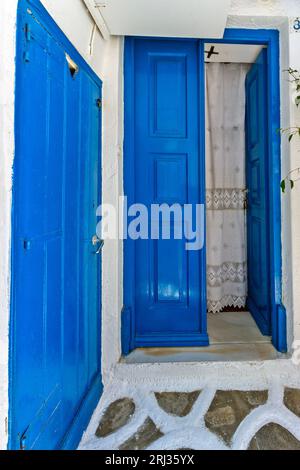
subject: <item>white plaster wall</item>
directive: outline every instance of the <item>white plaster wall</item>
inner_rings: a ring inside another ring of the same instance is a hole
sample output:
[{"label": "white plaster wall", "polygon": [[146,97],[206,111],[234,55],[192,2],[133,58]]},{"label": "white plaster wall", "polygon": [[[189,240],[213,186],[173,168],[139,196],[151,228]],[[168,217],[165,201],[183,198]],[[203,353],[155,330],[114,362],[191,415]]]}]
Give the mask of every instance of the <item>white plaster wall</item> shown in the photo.
[{"label": "white plaster wall", "polygon": [[[295,185],[295,191],[291,191],[290,204],[290,214],[284,214],[283,225],[287,232],[290,223],[290,229],[291,235],[290,240],[290,244],[286,243],[284,246],[284,251],[283,258],[286,259],[285,264],[289,259],[292,265],[291,282],[293,287],[292,292],[292,296],[294,319],[294,340],[300,340],[300,203],[300,185],[299,182]],[[300,69],[300,34],[290,34],[290,66]],[[293,169],[300,166],[300,138],[296,138],[290,145],[291,150],[290,157],[290,168]],[[290,122],[291,126],[300,125],[300,110],[296,108],[292,101],[295,97],[295,91],[290,95],[291,113],[291,118]],[[298,12],[300,16],[300,4],[299,4]]]},{"label": "white plaster wall", "polygon": [[[123,38],[115,38],[110,40],[104,69],[103,84],[103,153],[102,178],[103,202],[117,207],[119,198],[123,193],[123,76]],[[103,251],[102,274],[102,367],[104,384],[109,382],[113,368],[119,360],[121,353],[120,335],[121,331],[120,321],[123,304],[123,242],[116,240],[106,240]]]},{"label": "white plaster wall", "polygon": [[47,9],[50,14],[72,43],[100,77],[102,76],[103,70],[103,65],[105,58],[105,51],[107,43],[102,37],[98,29],[94,30],[95,23],[82,0],[42,0],[42,3]]}]

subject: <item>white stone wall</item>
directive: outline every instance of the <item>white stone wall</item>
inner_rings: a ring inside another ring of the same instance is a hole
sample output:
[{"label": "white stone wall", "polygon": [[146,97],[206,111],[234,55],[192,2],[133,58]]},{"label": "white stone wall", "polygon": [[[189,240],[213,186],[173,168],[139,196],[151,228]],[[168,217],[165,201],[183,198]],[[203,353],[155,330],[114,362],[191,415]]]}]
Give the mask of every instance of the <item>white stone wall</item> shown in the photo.
[{"label": "white stone wall", "polygon": [[[96,30],[92,43],[94,23],[81,0],[43,0],[43,3],[75,46],[104,82],[103,93],[103,201],[116,204],[123,191],[123,39],[115,37],[106,42]],[[10,243],[11,187],[14,150],[14,86],[15,24],[17,0],[1,0],[0,13],[0,192],[0,375],[0,448],[5,448],[7,440],[6,419],[8,412],[8,334],[10,277]],[[228,21],[228,27],[278,27],[281,32],[281,65],[282,71],[289,66],[300,68],[300,33],[294,32],[291,26],[293,18],[300,15],[300,0],[233,0]],[[107,240],[103,253],[103,290],[102,294],[103,308],[103,382],[109,384],[120,356],[120,316],[123,300],[123,254],[122,243]],[[300,339],[300,246],[300,182],[292,192],[282,196],[283,295],[284,303],[287,309],[289,346],[294,338]],[[288,126],[300,121],[300,116],[292,102],[292,96],[286,76],[282,73],[281,87],[282,117],[282,126]],[[282,144],[282,174],[287,174],[288,170],[300,165],[300,139],[295,140],[290,146],[284,138]],[[231,365],[235,369],[240,369],[241,365]]]}]

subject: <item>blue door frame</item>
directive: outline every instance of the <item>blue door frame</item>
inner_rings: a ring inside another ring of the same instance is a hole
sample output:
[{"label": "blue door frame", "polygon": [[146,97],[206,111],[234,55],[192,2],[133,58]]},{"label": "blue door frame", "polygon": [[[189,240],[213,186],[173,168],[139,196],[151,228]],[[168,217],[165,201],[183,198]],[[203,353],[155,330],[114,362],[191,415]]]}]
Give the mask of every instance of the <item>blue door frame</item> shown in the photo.
[{"label": "blue door frame", "polygon": [[[271,310],[271,325],[272,341],[277,350],[283,352],[287,351],[286,328],[286,313],[282,301],[282,276],[281,271],[282,267],[281,252],[281,202],[280,191],[281,169],[281,155],[280,150],[281,142],[279,130],[280,126],[280,77],[279,42],[279,30],[226,29],[222,40],[206,39],[202,42],[209,43],[263,45],[267,47],[268,105],[267,113],[268,117],[267,127],[268,131],[268,160],[267,165],[269,173],[267,206],[269,211],[268,239],[269,243],[269,263],[270,281],[269,290]],[[126,38],[124,59],[125,73],[125,130],[124,153],[124,181],[125,193],[128,197],[128,202],[134,201],[134,178],[133,174],[134,136],[132,123],[135,119],[133,101],[134,80],[132,74],[132,65],[134,61],[134,38]],[[134,249],[132,240],[125,240],[124,245],[124,307],[122,313],[122,351],[125,355],[135,348],[134,338],[135,330],[135,317],[133,296],[135,273]],[[201,142],[205,143],[205,127],[199,129]],[[205,93],[204,84],[200,91],[203,106]],[[169,40],[180,41],[180,39],[170,38]]]},{"label": "blue door frame", "polygon": [[[9,449],[76,449],[81,437],[102,393],[100,336],[101,332],[101,257],[95,257],[91,239],[96,230],[96,205],[101,202],[101,114],[100,110],[102,82],[83,59],[38,0],[20,0],[18,6],[16,63],[15,149],[12,220],[12,272],[10,338],[9,399]],[[78,76],[72,78],[66,59],[66,52],[78,66]],[[39,269],[43,276],[43,288],[36,278]],[[81,254],[72,255],[77,246]],[[77,214],[73,221],[67,213]],[[84,274],[79,278],[79,265]],[[83,215],[84,223],[77,224]],[[76,296],[71,289],[76,286]],[[69,235],[72,246],[68,246]]]}]

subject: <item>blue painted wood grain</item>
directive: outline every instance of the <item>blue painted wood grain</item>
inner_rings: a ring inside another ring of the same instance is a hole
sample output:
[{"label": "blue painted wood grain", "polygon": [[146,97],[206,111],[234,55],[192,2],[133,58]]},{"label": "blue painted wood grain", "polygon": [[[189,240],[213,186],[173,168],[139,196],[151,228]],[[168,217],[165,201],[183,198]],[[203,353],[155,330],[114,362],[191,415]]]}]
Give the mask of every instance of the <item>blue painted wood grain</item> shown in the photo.
[{"label": "blue painted wood grain", "polygon": [[[204,103],[200,85],[203,81],[204,71],[203,55],[199,54],[199,41],[177,41],[127,38],[125,48],[125,191],[129,203],[144,203],[150,212],[152,204],[197,204],[205,202],[205,165],[204,156],[205,140],[203,115]],[[207,345],[206,314],[205,249],[189,252],[185,250],[185,240],[163,240],[125,240],[125,307],[129,306],[132,317],[131,337],[125,350],[145,346],[192,346]]]},{"label": "blue painted wood grain", "polygon": [[268,228],[269,224],[268,197],[268,157],[267,114],[267,50],[263,49],[248,73],[246,79],[246,181],[248,193],[247,198],[247,235],[248,285],[248,307],[263,334],[271,335],[271,307],[269,291],[270,279],[268,248]]},{"label": "blue painted wood grain", "polygon": [[[101,113],[96,101],[101,98],[101,82],[62,33],[39,2],[19,2],[17,34],[16,97],[16,152],[14,166],[13,205],[12,300],[11,325],[9,445],[11,449],[52,449],[61,448],[65,441],[68,448],[76,446],[101,393],[101,257],[95,255],[91,241],[96,229],[96,210],[101,201]],[[72,77],[66,59],[66,51],[78,65],[78,73]]]}]

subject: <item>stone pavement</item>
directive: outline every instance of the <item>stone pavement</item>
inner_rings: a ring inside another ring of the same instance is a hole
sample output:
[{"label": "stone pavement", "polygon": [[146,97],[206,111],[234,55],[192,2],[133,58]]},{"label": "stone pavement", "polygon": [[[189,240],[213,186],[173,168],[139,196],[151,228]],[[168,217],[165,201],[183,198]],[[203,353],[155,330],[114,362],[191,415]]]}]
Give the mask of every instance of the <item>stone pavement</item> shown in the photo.
[{"label": "stone pavement", "polygon": [[[187,392],[154,392],[142,390],[133,390],[126,395],[109,399],[110,392],[104,398],[104,402],[96,412],[80,446],[81,449],[131,450],[154,449],[211,449],[288,450],[292,449],[300,450],[300,389],[296,388],[282,387],[279,391],[265,390],[194,390]],[[118,395],[123,395],[121,389]]]}]

